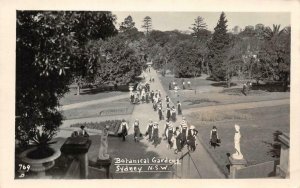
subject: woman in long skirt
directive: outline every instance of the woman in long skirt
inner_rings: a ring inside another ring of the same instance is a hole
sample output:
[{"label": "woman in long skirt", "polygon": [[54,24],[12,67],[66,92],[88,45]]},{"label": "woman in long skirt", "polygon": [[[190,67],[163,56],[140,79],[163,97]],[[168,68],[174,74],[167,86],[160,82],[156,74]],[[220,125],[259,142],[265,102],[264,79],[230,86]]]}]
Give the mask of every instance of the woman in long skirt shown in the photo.
[{"label": "woman in long skirt", "polygon": [[178,115],[181,115],[182,113],[181,104],[178,100],[177,103],[177,107]]},{"label": "woman in long skirt", "polygon": [[149,92],[146,92],[146,103],[149,103]]},{"label": "woman in long skirt", "polygon": [[188,142],[188,146],[189,150],[193,152],[194,150],[195,152],[196,146],[196,137],[198,133],[198,132],[193,125],[191,125],[189,131],[188,129],[188,134],[187,138]]},{"label": "woman in long skirt", "polygon": [[159,144],[159,127],[157,122],[155,122],[153,126],[153,143],[155,147]]},{"label": "woman in long skirt", "polygon": [[171,149],[172,148],[174,143],[173,142],[173,137],[174,131],[173,126],[171,123],[166,130],[166,132],[165,132],[168,143],[168,148]]},{"label": "woman in long skirt", "polygon": [[175,122],[176,120],[176,110],[174,106],[171,108],[171,113],[172,121]]},{"label": "woman in long skirt", "polygon": [[213,126],[213,127],[210,133],[210,143],[213,148],[214,146],[214,150],[216,146],[219,146],[218,142],[219,138],[218,133],[216,126]]},{"label": "woman in long skirt", "polygon": [[167,119],[166,122],[166,123],[164,127],[163,135],[162,135],[166,140],[167,138],[166,132],[170,125],[170,123]]},{"label": "woman in long skirt", "polygon": [[130,95],[130,100],[133,105],[134,102],[134,94],[132,92]]},{"label": "woman in long skirt", "polygon": [[181,145],[183,149],[184,147],[187,143],[187,137],[188,129],[187,124],[182,124],[181,127],[180,131],[181,133],[181,142],[182,140]]},{"label": "woman in long skirt", "polygon": [[123,119],[118,132],[119,134],[119,136],[121,136],[123,141],[125,141],[126,137],[128,134],[128,126],[127,122]]},{"label": "woman in long skirt", "polygon": [[161,121],[163,118],[162,109],[160,105],[158,108],[159,121]]},{"label": "woman in long skirt", "polygon": [[174,142],[176,142],[174,150],[175,154],[178,154],[176,153],[181,152],[182,146],[181,142],[182,142],[181,138],[181,134],[182,134],[180,131],[179,127],[176,127],[175,134],[174,132],[174,137],[176,141]]},{"label": "woman in long skirt", "polygon": [[148,125],[146,131],[145,135],[147,136],[148,134],[148,140],[149,142],[152,141],[152,136],[153,128],[153,124],[152,120],[150,120]]},{"label": "woman in long skirt", "polygon": [[139,121],[136,119],[133,125],[134,131],[134,141],[137,142],[139,137],[141,137],[141,135],[139,125]]},{"label": "woman in long skirt", "polygon": [[166,118],[169,122],[171,114],[171,109],[167,107],[166,111],[167,109]]}]

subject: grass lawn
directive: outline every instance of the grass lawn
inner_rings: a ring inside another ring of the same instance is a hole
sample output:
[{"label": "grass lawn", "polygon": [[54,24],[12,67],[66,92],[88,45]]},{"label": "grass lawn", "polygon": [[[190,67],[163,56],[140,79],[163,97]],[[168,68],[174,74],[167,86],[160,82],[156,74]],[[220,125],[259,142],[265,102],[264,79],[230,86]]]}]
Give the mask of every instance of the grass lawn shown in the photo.
[{"label": "grass lawn", "polygon": [[[281,105],[283,106],[266,107],[247,109],[229,112],[216,112],[214,113],[208,112],[209,115],[197,115],[193,113],[187,116],[188,120],[198,128],[199,132],[198,137],[221,169],[227,174],[226,166],[228,163],[227,153],[231,154],[235,152],[234,147],[234,124],[240,125],[242,137],[241,140],[241,151],[248,162],[248,165],[251,165],[268,161],[275,160],[270,152],[271,148],[270,143],[273,143],[273,133],[277,130],[284,132],[289,132],[290,130],[289,113],[290,115],[289,105]],[[211,148],[209,144],[209,137],[210,131],[213,125],[217,126],[219,136],[222,142],[220,146],[215,149]]]},{"label": "grass lawn", "polygon": [[127,99],[121,99],[123,100],[119,100],[108,103],[104,103],[86,106],[79,108],[72,109],[64,111],[63,112],[65,119],[75,119],[91,117],[97,117],[103,115],[120,115],[131,114],[134,108],[134,105],[130,104]]},{"label": "grass lawn", "polygon": [[65,105],[77,103],[100,99],[116,96],[121,95],[129,93],[128,92],[116,91],[95,91],[88,89],[82,89],[81,91],[81,95],[77,96],[76,93],[76,89],[72,88],[71,87],[70,92],[69,92],[60,100],[60,104],[63,105]]},{"label": "grass lawn", "polygon": [[240,84],[230,88],[224,88],[221,83],[216,82],[203,79],[205,78],[197,78],[185,79],[185,81],[191,80],[191,89],[181,90],[178,91],[178,95],[176,95],[174,91],[169,89],[169,83],[175,79],[180,87],[182,78],[164,77],[160,76],[161,82],[165,90],[170,97],[173,102],[180,101],[183,109],[193,108],[205,106],[218,105],[236,103],[240,103],[269,100],[285,99],[290,97],[290,92],[269,92],[260,88],[260,90],[251,90],[247,96],[241,93],[242,87]]}]

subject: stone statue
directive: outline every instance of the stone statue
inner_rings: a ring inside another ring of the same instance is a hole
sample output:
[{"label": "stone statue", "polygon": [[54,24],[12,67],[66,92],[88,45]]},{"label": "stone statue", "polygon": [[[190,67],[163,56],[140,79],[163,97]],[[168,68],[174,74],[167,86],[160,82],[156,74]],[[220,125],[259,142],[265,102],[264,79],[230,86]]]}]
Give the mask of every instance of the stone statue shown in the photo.
[{"label": "stone statue", "polygon": [[235,129],[236,133],[235,131],[234,141],[234,145],[236,152],[231,156],[235,159],[236,159],[240,160],[243,159],[243,156],[240,149],[240,137],[241,139],[240,126],[236,124],[235,125]]},{"label": "stone statue", "polygon": [[98,157],[99,160],[105,160],[109,159],[109,155],[107,154],[108,142],[108,138],[107,140],[108,134],[108,128],[110,127],[106,126],[104,130],[102,132],[100,140],[101,141],[100,144],[99,152]]}]

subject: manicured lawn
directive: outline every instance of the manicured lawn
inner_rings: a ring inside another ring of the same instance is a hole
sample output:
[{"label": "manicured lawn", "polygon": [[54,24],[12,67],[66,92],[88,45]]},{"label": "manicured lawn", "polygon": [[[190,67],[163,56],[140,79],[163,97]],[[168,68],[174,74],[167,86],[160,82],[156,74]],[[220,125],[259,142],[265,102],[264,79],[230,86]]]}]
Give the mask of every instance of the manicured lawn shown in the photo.
[{"label": "manicured lawn", "polygon": [[[248,162],[249,165],[260,163],[272,160],[275,160],[270,152],[271,148],[270,143],[273,143],[273,133],[277,130],[284,132],[290,132],[289,109],[289,105],[281,105],[283,106],[266,107],[240,110],[231,112],[226,112],[227,116],[215,114],[214,116],[219,117],[218,119],[205,119],[208,121],[201,121],[200,117],[193,114],[187,116],[188,120],[198,128],[199,132],[198,136],[201,141],[220,168],[226,173],[226,166],[228,163],[227,153],[234,153],[234,131],[235,133],[234,125],[236,124],[240,125],[242,137],[241,140],[241,151]],[[222,142],[220,146],[215,149],[209,147],[209,137],[210,131],[213,125],[217,126],[219,135]],[[232,116],[235,116],[233,121]]]},{"label": "manicured lawn", "polygon": [[60,100],[60,104],[63,105],[73,104],[76,103],[84,102],[92,100],[96,100],[111,97],[121,95],[128,93],[129,92],[113,91],[99,91],[95,92],[89,89],[82,89],[81,91],[81,95],[77,96],[76,93],[76,89],[72,88],[71,87],[70,92],[69,92]]},{"label": "manicured lawn", "polygon": [[64,111],[63,112],[65,119],[75,119],[91,117],[98,117],[102,115],[120,115],[131,114],[134,108],[134,105],[130,104],[127,99],[123,99],[121,100],[115,101],[108,103],[104,103],[86,106],[79,108],[72,109]]},{"label": "manicured lawn", "polygon": [[[225,104],[238,103],[242,103],[268,100],[285,99],[290,97],[290,92],[269,92],[265,90],[251,90],[249,94],[246,96],[241,92],[243,87],[239,84],[230,88],[224,88],[221,83],[215,82],[201,78],[197,78],[185,79],[185,81],[191,80],[191,89],[181,90],[178,91],[178,95],[176,95],[174,91],[169,89],[169,83],[175,79],[173,77],[164,77],[160,76],[161,83],[173,102],[180,101],[183,109],[193,108],[205,106],[218,105]],[[181,87],[181,79],[175,78],[180,87]]]}]

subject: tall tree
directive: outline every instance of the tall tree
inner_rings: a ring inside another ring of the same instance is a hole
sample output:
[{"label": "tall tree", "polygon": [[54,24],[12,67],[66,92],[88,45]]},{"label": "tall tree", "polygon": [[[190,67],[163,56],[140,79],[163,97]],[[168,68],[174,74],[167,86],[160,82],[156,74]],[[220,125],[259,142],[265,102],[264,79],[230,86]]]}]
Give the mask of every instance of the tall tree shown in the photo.
[{"label": "tall tree", "polygon": [[103,61],[99,60],[97,76],[96,81],[99,84],[112,84],[116,86],[125,85],[132,81],[137,76],[141,74],[142,68],[142,60],[141,55],[143,54],[138,54],[136,49],[137,45],[133,43],[128,41],[123,35],[117,35],[119,36],[112,37],[105,41],[101,47],[101,52],[105,57]]},{"label": "tall tree", "polygon": [[200,40],[205,41],[206,41],[210,34],[210,31],[207,30],[207,25],[204,21],[204,19],[200,16],[198,16],[198,17],[194,19],[194,22],[190,28],[191,30],[192,28],[193,32],[191,35],[195,37]]},{"label": "tall tree", "polygon": [[149,33],[152,28],[152,21],[151,17],[147,16],[146,16],[143,21],[142,29],[143,27],[146,31],[146,32],[147,37]]},{"label": "tall tree", "polygon": [[212,76],[217,80],[224,80],[226,76],[226,68],[224,65],[224,59],[226,59],[227,51],[228,46],[230,42],[229,36],[227,32],[227,24],[226,26],[227,21],[224,12],[222,12],[216,27],[214,28],[214,32],[211,40],[208,46],[209,48],[209,59],[211,70]]},{"label": "tall tree", "polygon": [[133,29],[137,29],[135,27],[135,22],[133,22],[133,20],[131,16],[130,15],[123,20],[125,21],[121,23],[120,28],[119,27],[120,32],[125,32],[129,31]]},{"label": "tall tree", "polygon": [[272,75],[273,80],[282,81],[284,90],[286,92],[290,81],[290,48],[291,32],[290,27],[285,28],[281,30],[280,29],[280,25],[273,25],[273,29],[272,29],[268,27],[265,29],[265,42],[261,51],[258,57],[261,63],[268,65],[268,70]]},{"label": "tall tree", "polygon": [[54,135],[62,121],[62,116],[57,107],[59,106],[59,99],[69,90],[68,85],[73,82],[74,77],[92,75],[86,70],[92,70],[96,57],[100,53],[93,53],[86,48],[87,42],[92,39],[100,38],[104,38],[117,31],[114,27],[113,22],[114,18],[110,12],[81,12],[59,11],[17,11],[16,36],[16,117],[16,138],[23,145],[27,145],[29,141],[34,135],[38,127],[42,127],[43,131],[47,132]]}]

